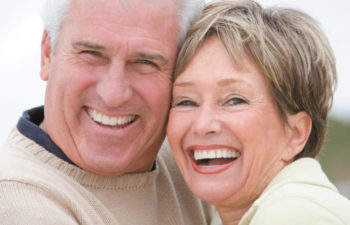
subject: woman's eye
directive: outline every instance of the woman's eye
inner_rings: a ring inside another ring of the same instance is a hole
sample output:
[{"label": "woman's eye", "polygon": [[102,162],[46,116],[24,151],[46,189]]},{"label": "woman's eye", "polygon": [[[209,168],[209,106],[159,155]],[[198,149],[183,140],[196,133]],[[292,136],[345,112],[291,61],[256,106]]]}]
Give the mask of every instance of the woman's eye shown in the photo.
[{"label": "woman's eye", "polygon": [[240,98],[232,98],[228,100],[225,104],[226,105],[235,105],[247,103],[246,102],[244,99]]},{"label": "woman's eye", "polygon": [[175,108],[177,106],[196,106],[198,105],[194,102],[190,100],[183,100],[181,101],[180,101],[174,104]]}]

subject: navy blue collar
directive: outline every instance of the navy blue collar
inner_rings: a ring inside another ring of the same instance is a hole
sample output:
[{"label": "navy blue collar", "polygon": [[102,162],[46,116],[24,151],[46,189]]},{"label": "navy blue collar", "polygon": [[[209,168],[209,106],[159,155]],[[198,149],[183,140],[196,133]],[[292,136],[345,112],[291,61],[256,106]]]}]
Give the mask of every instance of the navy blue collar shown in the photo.
[{"label": "navy blue collar", "polygon": [[53,154],[57,157],[73,165],[75,165],[64,153],[52,140],[47,133],[44,132],[39,126],[44,118],[44,106],[41,106],[25,111],[22,116],[18,121],[17,128],[23,135],[32,140],[44,148],[49,152]]}]

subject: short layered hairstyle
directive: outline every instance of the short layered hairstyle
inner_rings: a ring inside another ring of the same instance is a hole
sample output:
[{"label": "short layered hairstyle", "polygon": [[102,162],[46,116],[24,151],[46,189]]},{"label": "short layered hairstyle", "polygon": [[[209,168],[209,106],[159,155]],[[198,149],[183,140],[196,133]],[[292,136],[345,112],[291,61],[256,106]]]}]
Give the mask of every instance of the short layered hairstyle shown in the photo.
[{"label": "short layered hairstyle", "polygon": [[194,24],[188,33],[187,38],[179,54],[174,73],[174,80],[184,70],[199,47],[210,37],[215,35],[220,39],[234,62],[244,70],[243,56],[248,55],[255,63],[265,77],[268,83],[283,120],[288,126],[287,115],[305,111],[312,120],[312,129],[308,140],[302,152],[296,156],[295,160],[302,157],[315,157],[321,149],[326,132],[327,124],[327,117],[333,102],[333,97],[337,81],[337,77],[335,57],[328,40],[317,21],[301,11],[289,8],[282,8],[276,7],[264,8],[256,2],[251,0],[221,0],[213,2],[206,6],[198,22]]}]

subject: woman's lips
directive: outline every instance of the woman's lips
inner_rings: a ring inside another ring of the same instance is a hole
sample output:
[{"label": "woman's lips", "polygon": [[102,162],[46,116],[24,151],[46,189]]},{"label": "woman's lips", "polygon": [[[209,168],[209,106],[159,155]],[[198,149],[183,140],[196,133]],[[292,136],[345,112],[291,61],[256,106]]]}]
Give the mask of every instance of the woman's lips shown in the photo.
[{"label": "woman's lips", "polygon": [[236,159],[240,157],[240,152],[232,148],[224,146],[214,145],[208,146],[193,146],[188,149],[188,153],[191,160],[192,165],[195,171],[199,172],[197,173],[210,174],[219,173],[228,168],[235,163]]}]

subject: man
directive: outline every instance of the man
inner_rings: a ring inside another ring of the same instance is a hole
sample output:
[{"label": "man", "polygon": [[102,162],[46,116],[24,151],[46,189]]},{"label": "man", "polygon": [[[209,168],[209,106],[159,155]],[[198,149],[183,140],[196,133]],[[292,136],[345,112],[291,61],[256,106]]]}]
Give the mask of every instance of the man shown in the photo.
[{"label": "man", "polygon": [[169,153],[164,149],[157,155],[165,136],[164,132],[170,101],[171,76],[179,44],[187,23],[194,19],[188,15],[195,15],[196,2],[187,0],[70,0],[53,0],[48,2],[44,17],[45,29],[42,41],[41,77],[47,84],[44,106],[26,111],[0,152],[0,224],[153,224],[208,224],[211,216],[211,208],[193,197],[183,182]]}]

